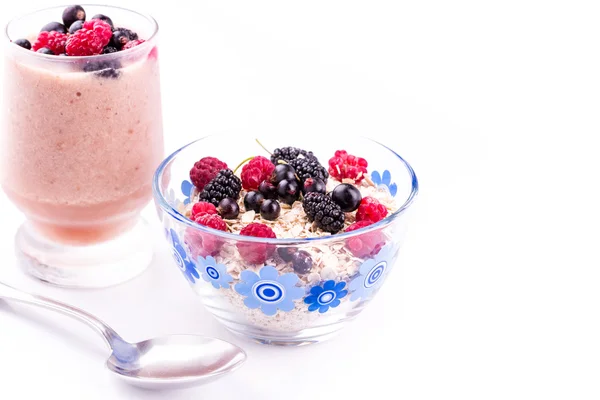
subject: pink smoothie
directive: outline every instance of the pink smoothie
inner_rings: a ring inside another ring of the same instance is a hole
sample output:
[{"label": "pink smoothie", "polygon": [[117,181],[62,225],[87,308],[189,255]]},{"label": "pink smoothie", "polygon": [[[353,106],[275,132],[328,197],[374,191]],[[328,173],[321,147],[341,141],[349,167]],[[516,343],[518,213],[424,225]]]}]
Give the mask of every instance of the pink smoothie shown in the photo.
[{"label": "pink smoothie", "polygon": [[163,145],[159,71],[155,48],[146,48],[135,59],[124,62],[118,78],[102,78],[93,73],[82,72],[72,64],[51,61],[41,66],[26,60],[37,55],[24,54],[19,47],[7,55],[5,63],[3,141],[0,150],[0,183],[9,197],[28,217],[39,231],[50,239],[66,243],[85,244],[108,240],[135,224],[140,209],[150,200],[152,175],[163,156]]}]

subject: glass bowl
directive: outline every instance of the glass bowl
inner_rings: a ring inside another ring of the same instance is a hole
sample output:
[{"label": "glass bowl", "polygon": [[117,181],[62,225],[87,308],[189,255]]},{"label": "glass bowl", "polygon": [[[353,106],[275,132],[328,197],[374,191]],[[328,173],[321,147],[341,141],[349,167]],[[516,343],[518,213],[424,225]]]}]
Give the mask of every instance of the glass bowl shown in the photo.
[{"label": "glass bowl", "polygon": [[[392,196],[398,209],[379,222],[362,229],[314,238],[283,238],[271,239],[251,237],[220,231],[197,224],[183,214],[196,190],[189,180],[189,170],[201,157],[212,156],[226,162],[232,168],[250,155],[269,155],[251,138],[235,137],[235,146],[224,146],[222,137],[209,136],[185,146],[165,159],[154,175],[153,190],[157,211],[177,267],[210,312],[232,332],[262,343],[278,345],[300,345],[318,342],[330,338],[361,312],[378,291],[391,272],[404,239],[407,211],[418,193],[418,182],[412,167],[402,158],[388,147],[366,138],[346,139],[343,146],[349,153],[363,157],[369,162],[367,178],[376,185],[371,188],[376,196]],[[340,145],[334,142],[321,144],[317,150],[312,138],[295,138],[289,143],[264,143],[267,148],[288,145],[312,150],[324,166]],[[314,266],[308,273],[298,273],[281,256],[302,250],[310,254]]]}]

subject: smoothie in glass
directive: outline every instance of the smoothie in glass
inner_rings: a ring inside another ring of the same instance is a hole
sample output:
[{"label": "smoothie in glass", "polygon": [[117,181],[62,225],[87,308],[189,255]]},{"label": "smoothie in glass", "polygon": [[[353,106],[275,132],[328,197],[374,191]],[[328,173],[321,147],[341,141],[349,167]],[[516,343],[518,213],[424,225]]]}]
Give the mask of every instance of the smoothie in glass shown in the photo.
[{"label": "smoothie in glass", "polygon": [[[7,195],[26,215],[27,220],[17,235],[17,246],[22,264],[28,272],[43,280],[66,286],[93,287],[112,285],[136,276],[148,265],[152,254],[139,213],[151,198],[151,176],[163,156],[163,144],[156,22],[150,17],[120,8],[104,6],[84,6],[87,21],[96,14],[109,17],[101,27],[89,24],[88,35],[111,35],[110,42],[100,46],[102,53],[87,55],[95,50],[76,47],[86,45],[87,36],[81,32],[54,34],[43,49],[33,50],[47,43],[36,33],[44,23],[60,19],[64,7],[48,9],[16,19],[8,25],[5,56],[0,182]],[[10,41],[29,37],[33,48],[29,50]],[[138,39],[126,38],[120,42],[119,27],[124,27]],[[63,50],[62,45],[51,40],[67,38],[65,54],[54,54]],[[100,29],[109,26],[108,34]]]}]

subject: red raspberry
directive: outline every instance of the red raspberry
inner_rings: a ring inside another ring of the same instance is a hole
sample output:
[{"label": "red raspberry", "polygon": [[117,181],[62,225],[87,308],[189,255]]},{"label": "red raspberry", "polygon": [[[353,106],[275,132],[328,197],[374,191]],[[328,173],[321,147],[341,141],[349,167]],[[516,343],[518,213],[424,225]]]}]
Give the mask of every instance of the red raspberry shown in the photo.
[{"label": "red raspberry", "polygon": [[383,205],[376,199],[368,196],[363,198],[357,210],[356,215],[356,221],[370,221],[371,223],[375,223],[385,218],[388,212],[387,208]]},{"label": "red raspberry", "polygon": [[268,181],[275,167],[271,161],[262,156],[256,156],[249,162],[243,166],[241,174],[242,185],[245,190],[250,191],[258,190],[260,183],[266,180]]},{"label": "red raspberry", "polygon": [[88,56],[101,54],[103,47],[105,46],[103,38],[98,35],[95,31],[82,28],[78,30],[73,34],[68,37],[66,44],[66,53],[70,56]]},{"label": "red raspberry", "polygon": [[[346,243],[346,246],[356,257],[363,258],[375,256],[385,244],[384,237],[380,231],[375,231],[362,234],[348,239]],[[347,228],[346,228],[345,232],[349,232],[366,227],[373,223],[370,221],[360,221],[354,223]]]},{"label": "red raspberry", "polygon": [[204,212],[199,214],[194,218],[195,222],[208,227],[219,230],[223,231],[227,231],[227,225],[219,215]]},{"label": "red raspberry", "polygon": [[[193,258],[200,256],[204,257],[217,254],[221,249],[225,241],[221,238],[213,234],[201,231],[195,228],[187,228],[184,237],[185,242],[187,243],[191,251]],[[227,226],[220,216],[218,215],[205,212],[202,212],[195,216],[195,222],[211,228],[223,231],[227,231]]]},{"label": "red raspberry", "polygon": [[145,42],[145,40],[141,39],[137,40],[134,40],[130,41],[123,46],[123,50],[129,49],[137,46]]},{"label": "red raspberry", "polygon": [[99,19],[93,19],[84,23],[82,29],[84,29],[95,32],[98,37],[102,39],[103,47],[108,44],[112,36],[112,29],[110,25],[106,22]]},{"label": "red raspberry", "polygon": [[[261,243],[239,242],[237,248],[240,254],[245,261],[254,264],[263,264],[269,256],[271,256],[275,249],[274,244]],[[276,235],[269,226],[259,223],[251,223],[243,228],[240,232],[240,235],[275,239]]]},{"label": "red raspberry", "polygon": [[216,214],[218,213],[216,208],[212,203],[206,202],[197,202],[199,203],[195,203],[192,207],[191,214],[191,219],[195,220],[196,216],[200,215],[202,213],[212,214]]},{"label": "red raspberry", "polygon": [[228,169],[227,164],[213,157],[204,157],[194,164],[194,166],[190,172],[190,178],[192,182],[200,192],[203,190],[205,185],[215,178],[219,171],[223,169]]},{"label": "red raspberry", "polygon": [[329,161],[329,174],[333,177],[340,181],[344,179],[352,179],[356,183],[361,182],[367,172],[368,162],[363,158],[350,155],[344,150],[339,150],[335,152],[335,155]]},{"label": "red raspberry", "polygon": [[56,31],[46,32],[45,30],[44,32],[40,32],[35,42],[33,43],[32,50],[36,51],[44,47],[49,49],[56,55],[65,53],[65,47],[67,40],[67,35]]}]

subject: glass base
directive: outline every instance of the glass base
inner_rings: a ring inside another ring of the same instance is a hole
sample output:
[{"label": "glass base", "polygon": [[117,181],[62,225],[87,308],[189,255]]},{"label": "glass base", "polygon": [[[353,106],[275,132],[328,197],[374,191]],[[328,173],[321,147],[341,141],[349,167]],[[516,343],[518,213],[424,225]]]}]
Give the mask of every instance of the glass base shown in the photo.
[{"label": "glass base", "polygon": [[279,346],[296,347],[319,343],[330,339],[338,335],[343,327],[350,321],[348,319],[327,325],[308,328],[293,332],[280,332],[256,327],[239,323],[228,319],[226,320],[215,315],[218,321],[222,323],[229,331],[239,336],[250,340],[260,344]]},{"label": "glass base", "polygon": [[149,230],[145,221],[140,219],[138,223],[129,231],[112,240],[92,245],[70,245],[60,244],[49,240],[39,234],[29,222],[25,222],[18,230],[15,241],[16,252],[19,263],[24,272],[44,282],[63,287],[76,288],[102,288],[120,284],[137,276],[147,268],[153,258],[153,252],[150,239],[148,235]]}]

